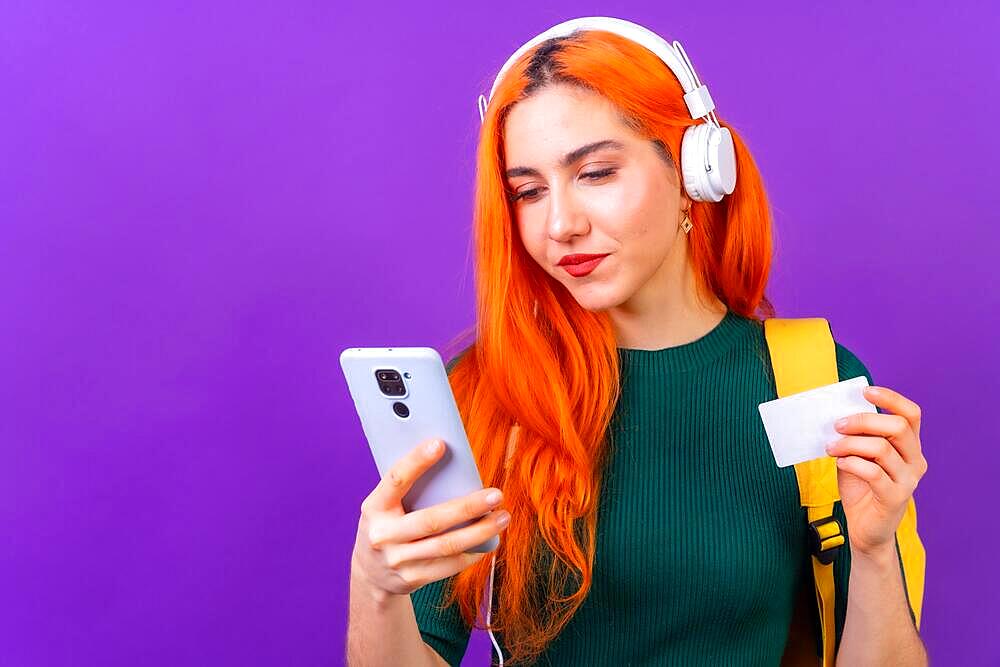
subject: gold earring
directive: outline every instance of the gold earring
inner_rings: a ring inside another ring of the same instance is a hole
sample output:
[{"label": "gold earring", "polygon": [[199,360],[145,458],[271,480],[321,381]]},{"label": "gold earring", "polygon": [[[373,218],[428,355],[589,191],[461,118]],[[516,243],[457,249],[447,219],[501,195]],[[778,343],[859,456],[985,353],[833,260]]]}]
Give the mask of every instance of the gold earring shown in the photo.
[{"label": "gold earring", "polygon": [[688,215],[689,209],[684,211],[684,218],[681,224],[681,227],[685,234],[689,233],[693,226],[692,222],[690,220]]}]

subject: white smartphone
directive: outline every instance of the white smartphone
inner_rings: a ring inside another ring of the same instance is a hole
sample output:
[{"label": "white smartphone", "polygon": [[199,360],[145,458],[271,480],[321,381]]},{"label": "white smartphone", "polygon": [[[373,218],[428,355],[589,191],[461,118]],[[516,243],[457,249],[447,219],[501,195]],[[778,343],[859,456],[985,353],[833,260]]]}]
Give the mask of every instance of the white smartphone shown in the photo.
[{"label": "white smartphone", "polygon": [[[356,348],[344,349],[340,355],[340,364],[380,476],[385,477],[395,462],[423,441],[433,438],[442,439],[447,447],[440,459],[417,480],[401,501],[406,512],[421,509],[475,492],[484,488],[441,357],[432,347]],[[500,543],[497,535],[467,551],[480,553],[493,551]],[[478,517],[443,531],[448,532],[476,522]]]}]

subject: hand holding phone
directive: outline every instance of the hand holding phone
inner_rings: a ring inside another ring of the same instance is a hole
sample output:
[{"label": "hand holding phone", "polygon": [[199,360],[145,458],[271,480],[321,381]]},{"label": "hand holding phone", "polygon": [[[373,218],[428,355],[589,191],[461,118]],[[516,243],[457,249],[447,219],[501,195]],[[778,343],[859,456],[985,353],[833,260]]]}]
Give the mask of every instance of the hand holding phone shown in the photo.
[{"label": "hand holding phone", "polygon": [[[401,501],[417,479],[438,462],[447,447],[439,441],[432,439],[421,443],[396,462],[362,503],[361,513],[352,561],[352,571],[361,573],[369,584],[387,593],[398,595],[408,594],[426,584],[452,576],[479,561],[487,552],[470,552],[473,548],[494,539],[505,527],[510,514],[498,508],[503,498],[498,489],[487,488],[422,509],[405,512]],[[437,451],[429,452],[427,446],[437,441]],[[491,501],[490,494],[496,492],[497,498]]]},{"label": "hand holding phone", "polygon": [[[502,527],[494,522],[497,517],[486,498],[493,489],[485,489],[440,355],[430,347],[396,347],[392,348],[347,348],[340,354],[340,362],[363,429],[382,480],[363,503],[354,557],[368,580],[385,592],[408,592],[466,568],[497,548]],[[435,440],[443,443],[436,453],[429,454],[424,447]]]}]

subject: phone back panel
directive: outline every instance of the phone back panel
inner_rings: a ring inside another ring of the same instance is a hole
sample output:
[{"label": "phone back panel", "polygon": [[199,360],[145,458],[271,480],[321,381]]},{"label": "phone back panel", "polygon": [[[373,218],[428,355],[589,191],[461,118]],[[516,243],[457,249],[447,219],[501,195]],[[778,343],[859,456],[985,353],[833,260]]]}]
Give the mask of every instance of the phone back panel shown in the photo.
[{"label": "phone back panel", "polygon": [[[347,348],[340,354],[340,362],[365,435],[381,478],[385,477],[396,462],[418,444],[433,438],[440,438],[446,443],[446,450],[437,463],[419,478],[402,500],[403,509],[408,512],[427,507],[480,490],[483,486],[448,379],[446,370],[438,351],[428,347],[394,347],[390,348]],[[387,396],[381,392],[374,373],[382,369],[396,370],[403,379],[406,391],[402,396]],[[404,403],[409,410],[408,417],[402,418],[392,409],[395,402]],[[474,551],[489,551],[496,546],[498,539],[494,538]],[[471,521],[457,525],[453,529],[468,525]]]}]

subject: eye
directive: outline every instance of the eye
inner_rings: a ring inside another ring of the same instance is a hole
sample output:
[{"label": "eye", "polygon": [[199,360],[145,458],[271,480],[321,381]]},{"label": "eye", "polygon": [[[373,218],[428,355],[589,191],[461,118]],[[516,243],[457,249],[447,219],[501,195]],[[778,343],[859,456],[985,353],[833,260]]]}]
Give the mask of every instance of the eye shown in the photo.
[{"label": "eye", "polygon": [[512,193],[508,194],[509,201],[514,202],[524,199],[530,202],[534,196],[534,194],[538,192],[538,189],[530,189],[519,192]]},{"label": "eye", "polygon": [[581,176],[584,178],[588,178],[592,180],[596,180],[607,176],[612,175],[616,172],[616,168],[607,168],[605,169],[586,173]]},{"label": "eye", "polygon": [[[509,196],[510,201],[515,202],[519,200],[532,201],[541,188],[534,188],[510,195]],[[618,170],[615,168],[607,168],[601,170],[589,172],[582,174],[581,178],[592,180],[597,180],[613,174]]]}]

